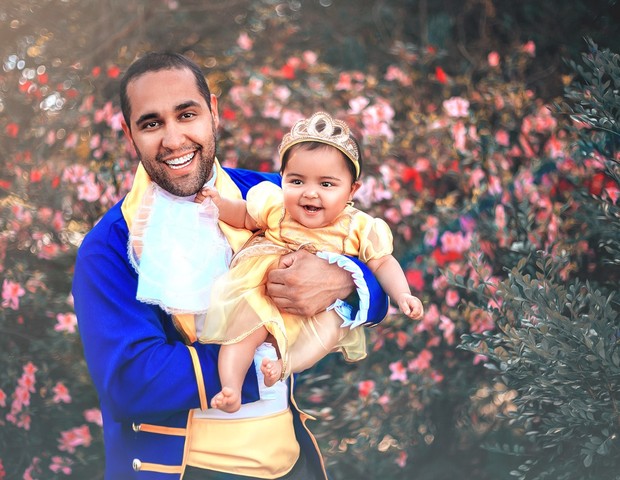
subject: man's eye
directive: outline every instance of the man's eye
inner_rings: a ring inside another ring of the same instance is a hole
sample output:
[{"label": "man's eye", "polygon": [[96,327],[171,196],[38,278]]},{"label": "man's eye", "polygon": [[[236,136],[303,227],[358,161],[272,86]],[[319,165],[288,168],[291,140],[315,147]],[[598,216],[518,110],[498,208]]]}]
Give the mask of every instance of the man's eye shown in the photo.
[{"label": "man's eye", "polygon": [[156,128],[159,124],[159,122],[153,121],[145,123],[143,123],[141,128],[145,130]]},{"label": "man's eye", "polygon": [[181,116],[180,118],[185,119],[193,118],[195,115],[194,113],[190,112],[184,112]]}]

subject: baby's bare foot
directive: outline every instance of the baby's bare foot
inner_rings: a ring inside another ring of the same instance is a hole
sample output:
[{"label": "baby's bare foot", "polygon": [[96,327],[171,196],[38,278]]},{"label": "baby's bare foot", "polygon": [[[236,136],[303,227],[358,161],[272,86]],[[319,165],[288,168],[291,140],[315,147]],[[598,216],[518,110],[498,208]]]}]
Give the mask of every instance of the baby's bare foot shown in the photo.
[{"label": "baby's bare foot", "polygon": [[241,406],[241,399],[240,392],[236,391],[229,387],[223,387],[221,392],[220,392],[214,396],[211,402],[211,407],[216,408],[228,413],[232,413],[238,411]]},{"label": "baby's bare foot", "polygon": [[280,379],[282,375],[282,361],[279,359],[275,361],[269,358],[263,358],[261,365],[261,371],[264,376],[264,382],[267,387],[273,386]]}]

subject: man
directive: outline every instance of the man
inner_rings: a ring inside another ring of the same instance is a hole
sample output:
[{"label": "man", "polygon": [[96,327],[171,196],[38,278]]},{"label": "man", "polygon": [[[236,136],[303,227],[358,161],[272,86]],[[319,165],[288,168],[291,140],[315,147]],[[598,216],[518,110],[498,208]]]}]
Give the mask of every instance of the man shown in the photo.
[{"label": "man", "polygon": [[[265,478],[310,479],[327,477],[314,439],[304,425],[307,416],[298,411],[292,398],[292,381],[267,394],[254,368],[249,370],[243,388],[243,407],[233,416],[209,408],[209,398],[221,389],[217,373],[218,346],[196,343],[196,318],[192,315],[170,312],[161,303],[136,299],[148,269],[139,259],[160,237],[142,238],[138,232],[147,192],[155,192],[156,197],[182,211],[203,185],[212,183],[222,194],[241,198],[253,184],[266,180],[280,182],[277,175],[221,168],[215,156],[218,122],[217,98],[211,94],[200,68],[185,57],[175,54],[149,54],[136,61],[127,71],[120,86],[126,138],[134,145],[140,161],[132,189],[123,201],[112,208],[84,239],[76,261],[73,294],[86,361],[100,398],[106,453],[106,479],[230,479]],[[356,291],[351,273],[305,252],[297,252],[283,259],[280,268],[270,273],[266,289],[281,310],[310,316],[325,309]],[[386,313],[387,299],[371,275],[364,275],[371,297],[368,322],[379,322]],[[227,241],[237,250],[246,239],[245,233],[220,224]],[[160,232],[174,244],[176,214]],[[177,266],[171,258],[158,260],[172,273]],[[169,288],[175,287],[166,274],[156,276]],[[257,356],[274,354],[267,348]],[[165,258],[168,245],[160,250]]]}]

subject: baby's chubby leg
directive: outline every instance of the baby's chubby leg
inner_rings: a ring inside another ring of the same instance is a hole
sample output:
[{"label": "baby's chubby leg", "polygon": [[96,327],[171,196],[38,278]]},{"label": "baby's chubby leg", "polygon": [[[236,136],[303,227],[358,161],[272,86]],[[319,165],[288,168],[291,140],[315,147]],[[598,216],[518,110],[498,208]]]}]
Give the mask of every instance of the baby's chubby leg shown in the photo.
[{"label": "baby's chubby leg", "polygon": [[256,348],[264,342],[267,336],[267,330],[261,327],[253,332],[242,340],[238,342],[230,344],[222,345],[218,359],[218,366],[222,390],[211,399],[211,407],[230,413],[236,412],[241,406],[241,392],[243,381],[248,370],[252,364]]}]

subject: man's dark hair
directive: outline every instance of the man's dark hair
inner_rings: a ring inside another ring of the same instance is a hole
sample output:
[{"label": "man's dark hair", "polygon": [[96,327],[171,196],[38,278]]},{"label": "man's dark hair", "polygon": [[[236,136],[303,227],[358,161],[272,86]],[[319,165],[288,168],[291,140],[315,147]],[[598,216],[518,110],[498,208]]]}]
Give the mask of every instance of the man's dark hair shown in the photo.
[{"label": "man's dark hair", "polygon": [[127,93],[127,86],[131,81],[144,74],[163,70],[186,69],[190,70],[195,78],[197,87],[207,104],[210,111],[211,107],[210,97],[211,93],[203,72],[197,64],[188,58],[180,54],[164,52],[164,53],[151,52],[146,54],[134,62],[125,73],[122,79],[120,87],[120,100],[122,113],[125,121],[130,129],[131,106]]}]

